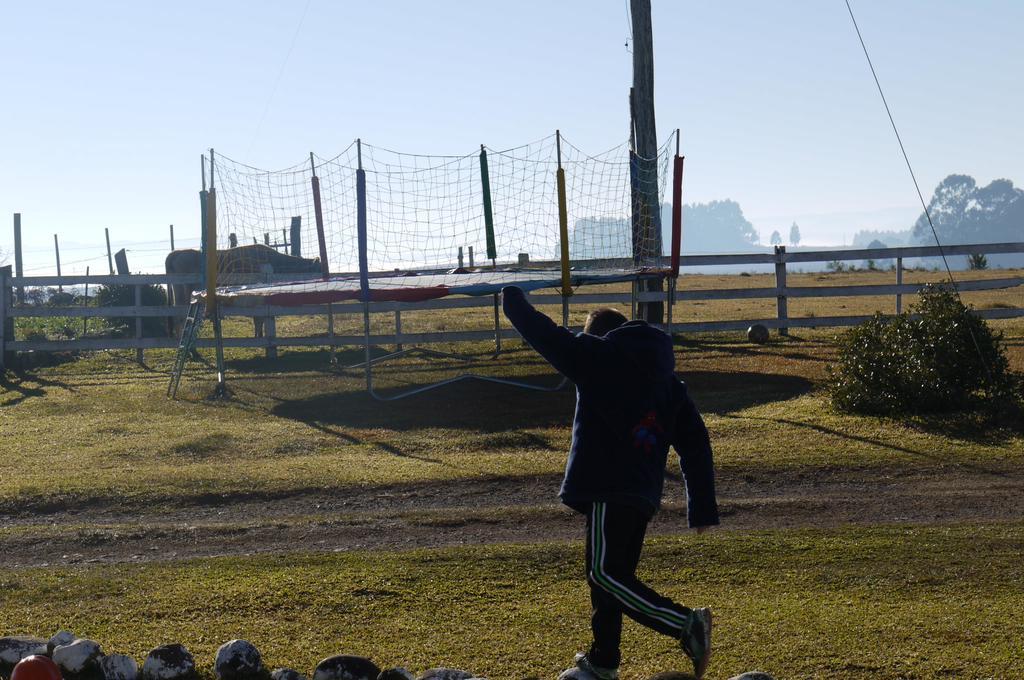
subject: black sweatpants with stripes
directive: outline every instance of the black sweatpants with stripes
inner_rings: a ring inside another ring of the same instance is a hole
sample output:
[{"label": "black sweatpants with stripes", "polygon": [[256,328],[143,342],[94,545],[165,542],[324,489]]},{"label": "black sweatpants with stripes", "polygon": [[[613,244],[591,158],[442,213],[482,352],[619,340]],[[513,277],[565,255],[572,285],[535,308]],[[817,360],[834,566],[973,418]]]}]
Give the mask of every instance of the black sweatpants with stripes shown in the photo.
[{"label": "black sweatpants with stripes", "polygon": [[623,614],[652,629],[678,640],[683,630],[689,627],[691,610],[657,593],[637,579],[635,573],[640,557],[649,518],[639,510],[623,505],[594,502],[587,515],[587,535],[586,548],[587,578],[591,593],[593,641],[587,658],[595,665],[606,668],[618,668],[620,661],[620,646]]}]

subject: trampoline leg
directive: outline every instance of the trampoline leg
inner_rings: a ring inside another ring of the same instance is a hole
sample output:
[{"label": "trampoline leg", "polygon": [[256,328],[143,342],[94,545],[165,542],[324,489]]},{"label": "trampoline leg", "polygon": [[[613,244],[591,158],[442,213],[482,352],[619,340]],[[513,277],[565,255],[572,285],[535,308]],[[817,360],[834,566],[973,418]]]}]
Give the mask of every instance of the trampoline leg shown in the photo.
[{"label": "trampoline leg", "polygon": [[402,327],[401,310],[396,308],[394,313],[395,317],[395,332],[396,340],[395,351],[399,352],[403,351],[403,344],[401,340]]},{"label": "trampoline leg", "polygon": [[666,330],[670,335],[672,334],[673,318],[673,309],[675,301],[676,278],[670,278],[667,290],[667,312],[666,316],[667,320],[667,326]]},{"label": "trampoline leg", "polygon": [[501,345],[500,314],[500,294],[495,293],[493,306],[494,312],[495,342],[495,355],[500,354],[502,350]]},{"label": "trampoline leg", "polygon": [[335,365],[337,361],[334,324],[333,307],[331,303],[327,303],[327,312],[328,332],[330,359],[330,364]]},{"label": "trampoline leg", "polygon": [[363,307],[364,331],[365,367],[365,371],[366,385],[368,392],[373,393],[372,375],[371,347],[370,340],[370,309],[368,300],[364,300]]},{"label": "trampoline leg", "polygon": [[569,305],[568,298],[564,294],[562,297],[562,325],[568,329],[569,323]]},{"label": "trampoline leg", "polygon": [[637,299],[638,281],[634,279],[631,286],[631,319],[634,320],[637,318]]},{"label": "trampoline leg", "polygon": [[218,398],[224,398],[228,396],[228,392],[226,382],[226,372],[224,358],[224,353],[222,327],[219,306],[215,306],[213,312],[213,321],[215,341],[216,368],[217,376],[217,384],[215,389],[214,396]]}]

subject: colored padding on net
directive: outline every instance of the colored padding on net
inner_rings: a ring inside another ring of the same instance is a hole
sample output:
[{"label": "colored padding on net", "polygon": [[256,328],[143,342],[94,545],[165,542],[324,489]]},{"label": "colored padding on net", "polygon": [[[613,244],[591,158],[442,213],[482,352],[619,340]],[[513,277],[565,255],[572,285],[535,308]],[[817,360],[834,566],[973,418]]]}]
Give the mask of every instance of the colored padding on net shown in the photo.
[{"label": "colored padding on net", "polygon": [[206,262],[205,258],[207,247],[207,196],[208,192],[205,189],[200,191],[201,231],[201,238],[200,251],[201,255],[200,262],[200,274],[202,281],[206,282]]},{"label": "colored padding on net", "polygon": [[206,223],[206,250],[205,254],[206,276],[206,297],[207,315],[214,309],[216,304],[217,284],[217,275],[218,267],[216,225],[217,220],[216,205],[216,192],[212,187],[207,194]]},{"label": "colored padding on net", "polygon": [[635,266],[640,266],[642,249],[641,236],[641,208],[637,201],[643,202],[639,188],[639,160],[632,148],[629,152],[629,173],[631,204],[630,220],[631,230],[630,242],[632,246],[631,255]]},{"label": "colored padding on net", "polygon": [[480,157],[480,167],[486,240],[487,258],[493,261],[496,259],[496,248],[490,184],[486,150],[481,148]]},{"label": "colored padding on net", "polygon": [[315,220],[317,233],[322,272],[325,280],[329,277],[329,266],[323,218],[321,199],[319,178],[313,174],[311,181],[314,203]]},{"label": "colored padding on net", "polygon": [[367,250],[368,246],[367,225],[366,190],[366,175],[363,169],[359,168],[356,172],[357,206],[357,228],[360,286],[363,302],[370,302],[370,292],[368,270],[368,257]]},{"label": "colored padding on net", "polygon": [[680,263],[682,216],[682,183],[684,164],[684,157],[676,155],[674,159],[672,215],[671,273],[672,277],[678,277],[679,273]]},{"label": "colored padding on net", "polygon": [[561,276],[561,287],[563,296],[568,296],[572,294],[570,278],[569,251],[567,205],[565,178],[564,168],[557,168],[557,186],[559,221],[560,256]]}]

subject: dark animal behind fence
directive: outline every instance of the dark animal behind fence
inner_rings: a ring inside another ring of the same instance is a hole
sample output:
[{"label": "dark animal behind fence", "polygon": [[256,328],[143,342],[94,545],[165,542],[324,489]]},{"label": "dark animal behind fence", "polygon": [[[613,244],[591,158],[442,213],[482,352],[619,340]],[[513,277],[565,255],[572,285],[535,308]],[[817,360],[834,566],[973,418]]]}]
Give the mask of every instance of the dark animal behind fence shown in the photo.
[{"label": "dark animal behind fence", "polygon": [[[218,251],[218,274],[246,274],[269,273],[284,274],[321,272],[321,266],[319,258],[312,259],[287,255],[265,245],[254,244]],[[166,274],[186,274],[199,275],[202,270],[202,252],[194,249],[181,249],[170,252],[165,261]],[[185,284],[168,284],[168,304],[177,306],[188,304],[194,291],[200,289],[202,285],[191,287]],[[254,318],[254,329],[257,338],[262,335],[263,319]],[[177,334],[178,323],[171,330],[172,335]]]}]

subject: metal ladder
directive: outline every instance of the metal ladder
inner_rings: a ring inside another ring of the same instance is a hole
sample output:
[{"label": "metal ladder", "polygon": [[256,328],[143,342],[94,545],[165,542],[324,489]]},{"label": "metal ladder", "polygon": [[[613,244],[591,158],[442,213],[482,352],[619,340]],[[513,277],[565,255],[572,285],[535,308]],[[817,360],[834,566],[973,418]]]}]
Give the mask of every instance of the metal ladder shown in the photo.
[{"label": "metal ladder", "polygon": [[176,357],[167,393],[168,397],[175,398],[182,374],[190,356],[194,350],[198,334],[204,319],[205,303],[198,299],[193,299],[183,324]]}]

